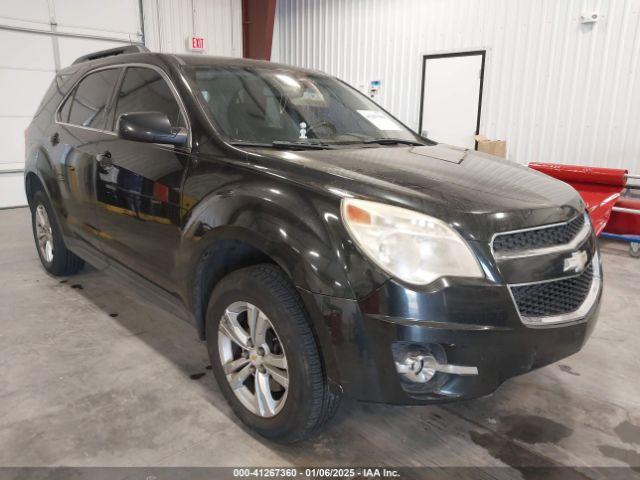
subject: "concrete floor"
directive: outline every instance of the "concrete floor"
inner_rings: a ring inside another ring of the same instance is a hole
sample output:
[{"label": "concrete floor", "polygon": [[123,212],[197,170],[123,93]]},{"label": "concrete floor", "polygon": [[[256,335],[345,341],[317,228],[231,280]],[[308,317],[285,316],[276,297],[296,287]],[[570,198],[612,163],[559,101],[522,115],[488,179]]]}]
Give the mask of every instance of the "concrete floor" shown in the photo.
[{"label": "concrete floor", "polygon": [[32,240],[28,209],[0,210],[0,466],[272,466],[349,465],[511,467],[489,476],[531,478],[523,466],[569,465],[580,469],[579,478],[603,478],[593,467],[622,466],[634,468],[614,471],[620,479],[640,473],[640,260],[629,257],[621,244],[609,243],[602,245],[606,283],[601,318],[591,339],[581,352],[556,364],[506,382],[492,397],[446,406],[405,407],[359,404],[344,404],[332,426],[314,440],[291,447],[276,446],[251,434],[239,424],[222,398],[209,369],[206,351],[191,326],[122,289],[106,275],[89,267],[67,281],[48,276],[40,266]]}]

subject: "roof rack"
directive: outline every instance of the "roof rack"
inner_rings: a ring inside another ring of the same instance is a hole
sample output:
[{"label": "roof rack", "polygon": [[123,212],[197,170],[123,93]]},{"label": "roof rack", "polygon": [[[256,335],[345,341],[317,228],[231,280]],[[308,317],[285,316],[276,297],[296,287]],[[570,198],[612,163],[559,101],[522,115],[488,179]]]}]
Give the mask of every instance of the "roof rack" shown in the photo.
[{"label": "roof rack", "polygon": [[85,55],[80,57],[73,62],[74,65],[80,63],[106,57],[134,53],[142,53],[149,52],[148,48],[141,44],[132,44],[134,45],[129,45],[96,52]]}]

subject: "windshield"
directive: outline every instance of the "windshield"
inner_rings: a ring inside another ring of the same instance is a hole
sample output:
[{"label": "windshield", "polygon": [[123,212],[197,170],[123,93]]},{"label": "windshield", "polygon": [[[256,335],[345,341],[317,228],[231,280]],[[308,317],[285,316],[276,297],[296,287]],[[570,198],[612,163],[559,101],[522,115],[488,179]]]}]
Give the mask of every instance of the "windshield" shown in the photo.
[{"label": "windshield", "polygon": [[374,143],[382,139],[392,139],[382,143],[424,143],[423,139],[405,127],[370,100],[336,79],[331,77],[284,69],[241,67],[191,67],[185,69],[197,88],[213,122],[230,142],[276,145],[280,143],[313,144],[353,144],[367,142]]}]

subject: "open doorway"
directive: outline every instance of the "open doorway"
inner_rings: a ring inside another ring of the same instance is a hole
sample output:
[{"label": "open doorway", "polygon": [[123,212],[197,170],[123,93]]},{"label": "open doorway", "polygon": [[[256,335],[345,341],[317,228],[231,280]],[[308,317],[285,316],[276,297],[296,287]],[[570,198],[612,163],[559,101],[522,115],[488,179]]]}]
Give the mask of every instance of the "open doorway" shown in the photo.
[{"label": "open doorway", "polygon": [[485,50],[477,51],[448,53],[423,56],[421,100],[420,105],[420,132],[425,132],[430,139],[443,143],[473,149],[477,147],[474,136],[479,134],[485,59]]}]

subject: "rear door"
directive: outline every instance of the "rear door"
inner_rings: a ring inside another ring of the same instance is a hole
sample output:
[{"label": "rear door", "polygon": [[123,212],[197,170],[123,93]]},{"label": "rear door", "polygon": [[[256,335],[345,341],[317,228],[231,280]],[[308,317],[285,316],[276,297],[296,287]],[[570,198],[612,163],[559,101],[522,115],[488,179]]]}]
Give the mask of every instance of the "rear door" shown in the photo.
[{"label": "rear door", "polygon": [[[167,290],[171,290],[174,259],[179,246],[181,221],[183,213],[181,207],[181,188],[188,157],[188,148],[128,141],[112,136],[101,144],[102,155],[109,155],[109,165],[99,170],[97,176],[98,218],[104,252],[123,266],[131,269]],[[111,130],[116,131],[118,117],[124,113],[156,111],[167,114],[173,127],[183,127],[189,130],[186,112],[168,76],[158,68],[149,65],[127,67],[114,100],[114,110],[110,122]]]},{"label": "rear door", "polygon": [[56,121],[49,132],[50,146],[49,151],[58,167],[62,187],[61,192],[69,226],[81,243],[85,242],[97,247],[99,246],[99,229],[97,225],[95,180],[101,152],[100,143],[113,137],[113,132],[105,130],[105,123],[109,115],[109,102],[122,69],[116,68],[108,68],[91,72],[83,77],[64,99],[56,115]]}]

